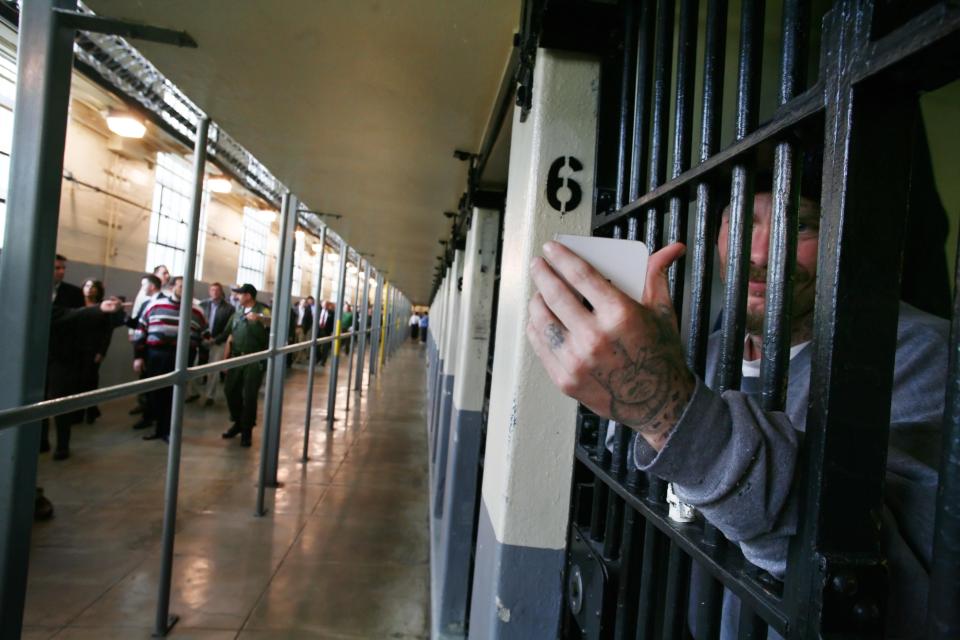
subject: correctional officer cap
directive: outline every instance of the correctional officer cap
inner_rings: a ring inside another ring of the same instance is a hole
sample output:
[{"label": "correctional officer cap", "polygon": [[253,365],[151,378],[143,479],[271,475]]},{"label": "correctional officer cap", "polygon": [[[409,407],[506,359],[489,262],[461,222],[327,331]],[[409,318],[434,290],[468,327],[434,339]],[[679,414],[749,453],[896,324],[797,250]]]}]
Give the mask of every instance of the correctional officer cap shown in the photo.
[{"label": "correctional officer cap", "polygon": [[249,294],[256,299],[257,294],[257,290],[251,283],[246,283],[241,286],[233,288],[232,287],[232,291],[236,293],[245,293]]}]

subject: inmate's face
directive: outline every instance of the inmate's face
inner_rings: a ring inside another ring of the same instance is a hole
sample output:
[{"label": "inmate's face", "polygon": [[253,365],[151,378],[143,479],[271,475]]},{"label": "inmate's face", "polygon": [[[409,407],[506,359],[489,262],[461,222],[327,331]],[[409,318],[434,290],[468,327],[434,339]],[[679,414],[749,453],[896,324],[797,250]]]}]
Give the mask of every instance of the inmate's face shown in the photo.
[{"label": "inmate's face", "polygon": [[[770,228],[772,217],[772,195],[767,192],[755,194],[754,202],[754,218],[751,244],[746,323],[747,332],[756,335],[762,333],[764,318]],[[792,318],[797,319],[812,313],[814,305],[819,233],[819,211],[815,202],[801,197],[796,262],[792,303]],[[718,251],[721,278],[726,281],[728,264],[729,206],[723,212],[718,240]]]}]

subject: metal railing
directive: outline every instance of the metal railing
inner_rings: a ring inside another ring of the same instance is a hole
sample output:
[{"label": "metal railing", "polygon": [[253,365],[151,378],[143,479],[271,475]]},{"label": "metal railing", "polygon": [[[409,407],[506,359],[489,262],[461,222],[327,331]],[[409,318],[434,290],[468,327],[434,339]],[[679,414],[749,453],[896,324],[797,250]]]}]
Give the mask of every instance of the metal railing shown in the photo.
[{"label": "metal railing", "polygon": [[[905,18],[890,20],[891,9],[908,3],[838,0],[822,20],[819,78],[806,87],[811,2],[783,0],[776,110],[761,126],[758,115],[765,2],[744,0],[740,4],[734,142],[720,149],[728,0],[706,0],[700,96],[693,95],[700,2],[664,0],[623,0],[623,59],[604,64],[622,74],[618,90],[602,99],[618,102],[618,121],[599,151],[616,157],[616,171],[598,191],[593,235],[642,240],[653,250],[688,237],[687,208],[692,208],[691,280],[684,310],[684,264],[671,267],[669,284],[678,318],[686,318],[686,360],[695,375],[705,378],[715,240],[723,205],[729,202],[727,269],[723,290],[717,382],[719,392],[741,389],[755,174],[762,163],[772,163],[772,210],[759,403],[764,411],[784,410],[790,357],[792,278],[795,268],[803,135],[823,142],[822,210],[809,406],[795,483],[802,517],[792,541],[783,583],[755,567],[707,521],[674,517],[667,503],[667,483],[630,465],[631,430],[618,423],[609,449],[606,421],[581,408],[569,541],[566,633],[572,638],[683,638],[695,627],[697,638],[720,638],[724,588],[741,601],[738,625],[740,638],[766,638],[769,629],[789,638],[879,637],[885,630],[887,579],[877,515],[882,511],[899,295],[900,262],[910,169],[910,135],[919,93],[960,78],[960,12],[954,2],[921,3]],[[954,509],[960,498],[960,296],[955,306],[930,591],[926,638],[960,636],[960,521]],[[694,100],[702,116],[698,165],[690,167]],[[612,193],[613,210],[603,211],[603,197]]]}]

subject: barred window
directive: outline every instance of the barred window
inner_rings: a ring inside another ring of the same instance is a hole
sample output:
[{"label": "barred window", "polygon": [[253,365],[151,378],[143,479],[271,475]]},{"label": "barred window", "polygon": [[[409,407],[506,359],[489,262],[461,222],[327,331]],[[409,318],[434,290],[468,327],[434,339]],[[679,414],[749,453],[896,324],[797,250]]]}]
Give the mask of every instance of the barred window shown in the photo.
[{"label": "barred window", "polygon": [[249,207],[244,207],[243,234],[240,253],[237,280],[238,284],[250,283],[260,290],[264,285],[267,257],[267,249],[271,223],[274,213]]},{"label": "barred window", "polygon": [[[156,174],[145,269],[149,271],[159,264],[165,264],[173,275],[183,275],[188,239],[188,224],[190,219],[193,182],[191,162],[177,154],[160,152],[157,156]],[[202,196],[195,273],[195,279],[201,279],[203,271],[203,257],[205,244],[206,210],[210,193],[205,189]]]}]

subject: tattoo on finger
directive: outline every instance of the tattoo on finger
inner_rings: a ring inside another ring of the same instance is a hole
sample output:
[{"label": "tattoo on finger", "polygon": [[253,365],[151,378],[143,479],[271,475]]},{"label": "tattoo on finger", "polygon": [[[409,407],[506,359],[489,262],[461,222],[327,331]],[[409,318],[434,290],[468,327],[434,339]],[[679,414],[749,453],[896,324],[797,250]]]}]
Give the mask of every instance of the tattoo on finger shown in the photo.
[{"label": "tattoo on finger", "polygon": [[565,340],[565,337],[562,329],[555,323],[550,322],[545,329],[545,334],[551,349],[556,349],[562,346]]}]

